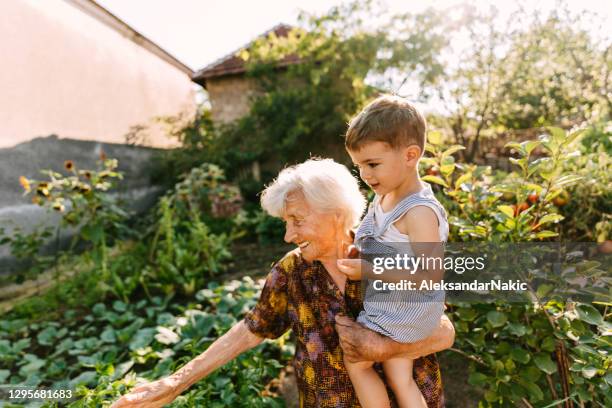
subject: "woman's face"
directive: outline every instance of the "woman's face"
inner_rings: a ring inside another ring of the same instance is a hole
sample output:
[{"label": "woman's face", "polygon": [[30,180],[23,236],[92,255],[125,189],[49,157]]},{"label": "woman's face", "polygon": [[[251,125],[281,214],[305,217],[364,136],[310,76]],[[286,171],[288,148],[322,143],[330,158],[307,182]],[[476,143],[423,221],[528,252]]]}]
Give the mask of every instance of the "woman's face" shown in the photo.
[{"label": "woman's face", "polygon": [[332,213],[327,213],[315,211],[308,203],[301,192],[294,192],[287,195],[284,215],[282,217],[286,224],[286,231],[284,240],[289,243],[293,243],[299,246],[301,250],[302,256],[306,261],[333,259],[337,257],[337,236],[339,224],[336,216]]}]

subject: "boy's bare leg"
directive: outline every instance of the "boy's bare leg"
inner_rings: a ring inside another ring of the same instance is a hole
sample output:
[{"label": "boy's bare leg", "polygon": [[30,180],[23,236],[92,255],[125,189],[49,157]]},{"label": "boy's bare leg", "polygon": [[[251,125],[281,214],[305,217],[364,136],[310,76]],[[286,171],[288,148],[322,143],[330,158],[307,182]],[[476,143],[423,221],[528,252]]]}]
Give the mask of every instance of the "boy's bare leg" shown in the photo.
[{"label": "boy's bare leg", "polygon": [[360,403],[363,408],[390,408],[390,402],[386,388],[384,383],[373,367],[374,362],[365,361],[356,363],[351,363],[345,360],[344,362]]},{"label": "boy's bare leg", "polygon": [[393,358],[383,362],[383,367],[385,374],[386,381],[390,386],[394,393],[398,404],[400,408],[427,408],[427,404],[413,377],[413,360],[405,358]]}]

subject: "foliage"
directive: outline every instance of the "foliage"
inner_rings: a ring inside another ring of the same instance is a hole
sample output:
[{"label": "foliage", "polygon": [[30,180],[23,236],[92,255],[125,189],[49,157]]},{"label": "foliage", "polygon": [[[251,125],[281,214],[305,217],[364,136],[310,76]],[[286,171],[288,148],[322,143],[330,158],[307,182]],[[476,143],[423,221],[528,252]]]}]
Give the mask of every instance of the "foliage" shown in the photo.
[{"label": "foliage", "polygon": [[[431,69],[437,69],[434,56],[438,43],[425,32],[418,35],[390,37],[385,35],[392,22],[386,21],[378,28],[367,27],[364,17],[382,17],[370,2],[360,4],[356,2],[335,7],[323,16],[301,15],[302,28],[296,28],[285,37],[268,36],[257,40],[249,49],[242,52],[241,57],[246,60],[249,75],[256,80],[263,94],[255,97],[249,115],[238,122],[233,137],[228,138],[245,156],[245,160],[279,160],[286,162],[302,161],[310,155],[324,154],[345,161],[342,136],[347,120],[377,91],[366,84],[366,77],[375,75],[382,76],[391,69],[412,69],[414,75],[425,75]],[[286,64],[281,71],[278,67],[279,61],[295,58],[300,63]],[[402,29],[410,23],[405,20]]]},{"label": "foliage", "polygon": [[79,237],[93,246],[92,257],[101,270],[104,278],[109,278],[108,261],[108,247],[112,238],[128,232],[124,222],[128,216],[125,210],[121,208],[116,199],[107,192],[116,185],[116,181],[123,178],[122,174],[116,171],[118,164],[117,159],[107,159],[103,157],[101,161],[102,165],[99,170],[81,170],[70,160],[65,161],[64,167],[72,175],[66,176],[50,170],[41,171],[49,177],[48,181],[29,180],[22,176],[20,181],[26,193],[34,194],[32,201],[38,204],[62,213],[62,225],[66,227],[70,226],[78,228],[78,234],[73,241],[73,247]]},{"label": "foliage", "polygon": [[[451,305],[450,313],[457,332],[455,350],[471,360],[469,383],[485,389],[483,406],[516,406],[522,402],[530,406],[570,400],[582,405],[588,402],[608,406],[611,402],[608,390],[612,381],[609,375],[611,346],[608,340],[610,325],[607,310],[609,303],[595,305],[552,300],[527,303],[494,302],[489,304],[457,302]],[[495,179],[490,168],[456,163],[451,155],[461,150],[463,146],[454,146],[444,149],[440,144],[440,135],[432,133],[426,150],[433,156],[422,159],[423,166],[436,170],[424,176],[424,180],[438,185],[440,197],[451,214],[452,240],[486,240],[490,242],[520,242],[550,239],[559,235],[559,224],[564,218],[560,211],[571,197],[562,197],[563,192],[572,187],[585,184],[581,172],[580,151],[576,149],[581,130],[568,135],[560,128],[550,128],[549,133],[538,140],[508,144],[519,156],[513,160],[519,170]],[[536,147],[547,154],[535,161],[530,158]],[[544,294],[538,291],[533,297],[540,300]]]},{"label": "foliage", "polygon": [[[66,310],[61,318],[56,321],[29,322],[18,318],[0,320],[0,359],[3,368],[0,373],[3,382],[9,384],[27,384],[33,387],[47,386],[51,388],[76,390],[77,400],[68,405],[72,407],[104,407],[138,383],[167,375],[203,351],[211,342],[230,328],[256,301],[261,284],[246,278],[220,285],[210,281],[208,289],[200,290],[190,303],[183,305],[171,302],[173,296],[157,296],[129,304],[119,301],[96,304],[85,313],[79,309]],[[268,406],[280,403],[268,392],[264,392],[265,385],[278,374],[281,364],[277,361],[286,361],[292,350],[281,339],[273,343],[268,342],[228,364],[197,384],[175,401],[172,406],[190,406],[194,404],[208,406]],[[58,406],[50,402],[45,406]]]},{"label": "foliage", "polygon": [[29,233],[25,233],[22,228],[16,227],[11,231],[10,235],[5,234],[5,229],[0,227],[0,246],[8,245],[11,253],[22,265],[14,275],[14,279],[16,283],[21,283],[27,279],[31,279],[35,278],[42,272],[51,266],[54,260],[52,256],[41,254],[41,250],[46,241],[53,235],[51,227],[37,228]]},{"label": "foliage", "polygon": [[479,155],[479,141],[519,129],[527,129],[560,124],[565,128],[590,120],[608,117],[611,113],[612,102],[608,93],[611,66],[609,37],[599,41],[587,28],[593,30],[597,23],[597,18],[586,13],[574,15],[561,5],[547,14],[531,13],[519,8],[507,19],[500,17],[493,6],[488,10],[462,4],[446,10],[427,10],[431,17],[441,22],[439,28],[450,40],[442,50],[449,62],[430,85],[421,88],[421,97],[441,104],[442,111],[437,117],[453,135],[453,142],[467,147],[461,156],[469,163]]}]

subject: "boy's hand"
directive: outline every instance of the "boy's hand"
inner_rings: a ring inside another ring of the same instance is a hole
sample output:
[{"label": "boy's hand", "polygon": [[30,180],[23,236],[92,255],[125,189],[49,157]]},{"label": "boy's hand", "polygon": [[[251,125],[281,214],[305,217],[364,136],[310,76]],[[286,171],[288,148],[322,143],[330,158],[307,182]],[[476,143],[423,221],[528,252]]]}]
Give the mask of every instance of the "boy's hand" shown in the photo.
[{"label": "boy's hand", "polygon": [[360,280],[362,275],[362,259],[338,259],[337,262],[338,269],[343,273],[351,280]]},{"label": "boy's hand", "polygon": [[347,276],[350,280],[359,280],[362,278],[363,272],[367,270],[367,268],[371,268],[371,264],[359,258],[359,252],[355,246],[351,244],[347,251],[347,258],[343,259],[339,259],[337,262],[338,269]]}]

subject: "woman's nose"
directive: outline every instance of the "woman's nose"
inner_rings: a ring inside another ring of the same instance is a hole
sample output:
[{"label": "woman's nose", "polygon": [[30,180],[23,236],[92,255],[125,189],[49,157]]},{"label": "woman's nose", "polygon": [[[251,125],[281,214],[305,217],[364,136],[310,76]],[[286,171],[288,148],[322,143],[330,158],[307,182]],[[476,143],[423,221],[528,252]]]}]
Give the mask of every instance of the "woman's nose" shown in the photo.
[{"label": "woman's nose", "polygon": [[284,237],[284,241],[288,243],[291,243],[295,237],[296,234],[295,233],[291,227],[286,227],[286,232]]}]

